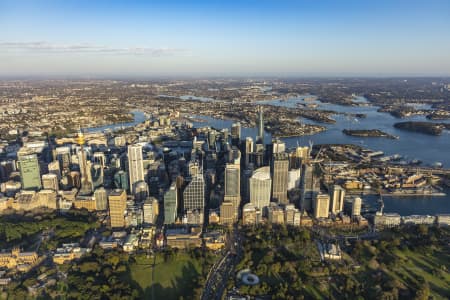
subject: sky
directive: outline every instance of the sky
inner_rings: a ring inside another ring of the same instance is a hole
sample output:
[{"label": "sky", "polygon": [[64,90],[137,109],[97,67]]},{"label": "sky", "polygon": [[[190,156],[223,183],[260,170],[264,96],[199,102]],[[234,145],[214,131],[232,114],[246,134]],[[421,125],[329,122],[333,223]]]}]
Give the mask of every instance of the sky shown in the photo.
[{"label": "sky", "polygon": [[135,77],[156,76],[331,76],[450,76],[450,0],[400,0],[305,0],[289,1],[285,0],[195,1],[182,0],[178,1],[113,1],[54,0],[44,1],[0,0],[0,77],[65,76]]}]

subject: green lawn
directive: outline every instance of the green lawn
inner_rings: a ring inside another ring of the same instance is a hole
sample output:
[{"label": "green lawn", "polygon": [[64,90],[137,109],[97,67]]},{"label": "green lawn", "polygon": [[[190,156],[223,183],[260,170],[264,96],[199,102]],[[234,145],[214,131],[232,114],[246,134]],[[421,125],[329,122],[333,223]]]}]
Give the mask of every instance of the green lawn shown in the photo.
[{"label": "green lawn", "polygon": [[414,280],[411,275],[412,274],[422,276],[430,285],[431,294],[438,299],[444,295],[450,296],[450,274],[444,271],[440,271],[442,266],[445,266],[449,271],[450,267],[450,254],[442,251],[437,251],[428,256],[424,253],[419,251],[413,251],[408,250],[406,251],[396,251],[396,256],[407,260],[406,262],[399,264],[399,267],[394,270],[390,270],[392,274],[400,280],[404,282],[403,278],[410,280]]},{"label": "green lawn", "polygon": [[154,282],[152,282],[152,270],[153,258],[148,258],[144,255],[137,255],[135,263],[130,264],[130,270],[129,279],[134,282],[141,291],[144,299],[157,299],[178,299],[182,296],[189,296],[195,287],[195,283],[201,275],[201,267],[199,261],[190,257],[187,253],[180,252],[172,260],[165,262],[162,255],[156,254],[156,263],[154,273]]}]

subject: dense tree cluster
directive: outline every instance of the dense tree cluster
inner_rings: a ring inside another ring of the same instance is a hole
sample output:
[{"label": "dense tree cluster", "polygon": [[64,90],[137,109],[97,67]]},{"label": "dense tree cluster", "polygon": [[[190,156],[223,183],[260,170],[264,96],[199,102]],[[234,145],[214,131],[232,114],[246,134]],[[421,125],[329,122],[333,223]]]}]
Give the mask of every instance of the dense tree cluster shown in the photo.
[{"label": "dense tree cluster", "polygon": [[403,227],[384,231],[374,240],[361,240],[341,245],[344,252],[343,261],[321,262],[315,247],[319,237],[312,234],[306,229],[290,228],[266,225],[261,227],[244,229],[244,255],[236,270],[247,268],[260,277],[261,283],[255,286],[245,286],[237,282],[229,282],[229,287],[236,284],[243,295],[264,296],[275,299],[329,298],[334,299],[426,299],[433,294],[445,298],[450,297],[450,275],[448,271],[450,260],[450,253],[449,249],[450,229],[422,225]]}]

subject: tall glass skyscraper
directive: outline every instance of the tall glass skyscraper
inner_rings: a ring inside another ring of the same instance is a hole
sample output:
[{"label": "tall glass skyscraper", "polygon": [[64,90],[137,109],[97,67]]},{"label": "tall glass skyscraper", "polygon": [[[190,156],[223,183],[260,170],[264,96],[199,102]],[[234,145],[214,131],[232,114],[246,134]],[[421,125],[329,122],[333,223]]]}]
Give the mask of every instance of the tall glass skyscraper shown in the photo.
[{"label": "tall glass skyscraper", "polygon": [[18,162],[19,164],[22,189],[27,190],[38,190],[42,188],[41,182],[40,169],[38,159],[36,154],[32,154],[22,153],[19,150],[18,157]]},{"label": "tall glass skyscraper", "polygon": [[274,153],[272,165],[273,174],[272,197],[274,201],[284,205],[289,203],[287,196],[288,180],[289,162],[287,154],[283,152],[284,153]]},{"label": "tall glass skyscraper", "polygon": [[184,202],[183,209],[186,210],[194,210],[198,209],[203,211],[205,204],[205,184],[203,175],[204,174],[200,173],[194,176],[185,189],[183,193],[183,198]]},{"label": "tall glass skyscraper", "polygon": [[128,148],[128,168],[130,189],[132,194],[136,193],[135,192],[135,187],[136,183],[140,182],[145,180],[143,162],[142,145],[129,145]]},{"label": "tall glass skyscraper", "polygon": [[270,167],[266,166],[255,170],[253,174],[249,180],[250,190],[250,202],[258,208],[261,209],[269,205],[270,201],[271,191],[271,187],[272,181],[270,175]]},{"label": "tall glass skyscraper", "polygon": [[178,204],[178,195],[176,185],[176,183],[173,183],[167,191],[165,192],[164,197],[164,224],[170,224],[175,223],[177,214]]}]

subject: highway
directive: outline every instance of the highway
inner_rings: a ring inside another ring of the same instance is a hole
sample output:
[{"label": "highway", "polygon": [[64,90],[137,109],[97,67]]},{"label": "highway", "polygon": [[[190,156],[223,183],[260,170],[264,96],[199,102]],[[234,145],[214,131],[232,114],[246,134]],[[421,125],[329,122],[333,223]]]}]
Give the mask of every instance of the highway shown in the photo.
[{"label": "highway", "polygon": [[235,226],[230,236],[230,240],[227,246],[226,251],[221,259],[217,263],[213,265],[208,275],[201,299],[204,300],[208,300],[212,299],[219,300],[221,299],[226,287],[229,277],[233,276],[234,270],[235,265],[239,262],[240,255],[235,255],[233,252],[240,254],[242,250],[240,248],[240,238],[238,234],[237,226]]}]

